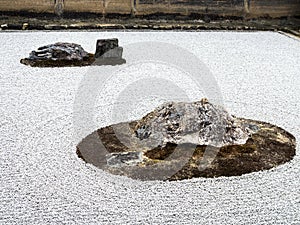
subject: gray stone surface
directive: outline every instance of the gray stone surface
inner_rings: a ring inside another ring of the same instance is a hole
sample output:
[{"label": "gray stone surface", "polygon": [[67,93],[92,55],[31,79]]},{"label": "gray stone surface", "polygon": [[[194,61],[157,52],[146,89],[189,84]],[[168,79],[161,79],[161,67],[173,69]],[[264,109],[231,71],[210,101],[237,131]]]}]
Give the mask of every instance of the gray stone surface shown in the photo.
[{"label": "gray stone surface", "polygon": [[[10,32],[1,34],[0,106],[1,123],[0,130],[0,197],[1,201],[0,214],[0,224],[150,224],[300,224],[300,191],[299,193],[300,169],[299,144],[297,148],[297,154],[291,162],[271,170],[235,177],[211,179],[200,178],[176,182],[141,182],[122,177],[111,175],[85,163],[76,156],[75,147],[81,139],[100,127],[122,121],[137,119],[161,103],[167,100],[179,101],[183,99],[168,99],[151,96],[132,101],[132,96],[140,95],[137,90],[122,94],[125,99],[117,99],[118,95],[125,85],[138,79],[148,79],[155,76],[171,80],[179,85],[190,96],[191,100],[198,100],[205,96],[199,89],[194,89],[193,82],[178,70],[164,65],[152,64],[135,65],[135,68],[126,68],[126,64],[121,66],[118,76],[112,75],[102,90],[98,101],[83,113],[83,117],[93,109],[96,113],[92,124],[83,119],[83,129],[74,135],[73,105],[80,82],[91,72],[90,68],[35,68],[25,67],[17,61],[37,46],[58,41],[69,41],[79,43],[89,52],[95,51],[95,43],[90,41],[99,38],[99,32]],[[164,41],[184,47],[199,57],[213,72],[222,93],[225,106],[232,114],[268,122],[278,125],[292,133],[298,141],[300,137],[299,105],[300,87],[299,73],[300,69],[300,41],[276,33],[266,32],[103,32],[100,37],[107,38],[116,37],[120,39],[124,48],[127,44],[144,41]],[[121,120],[111,116],[116,107],[123,104],[134,105],[134,109]],[[154,86],[141,86],[143,92]],[[130,53],[123,54],[130,62]]]},{"label": "gray stone surface", "polygon": [[126,63],[126,60],[122,58],[123,50],[123,48],[118,46],[118,39],[116,38],[110,38],[106,39],[101,39],[97,40],[96,47],[95,57],[95,61],[92,65],[118,65]]},{"label": "gray stone surface", "polygon": [[113,38],[111,39],[101,39],[97,40],[96,47],[95,57],[97,58],[102,56],[107,52],[113,50],[113,49],[118,47],[118,40],[117,38]]},{"label": "gray stone surface", "polygon": [[209,145],[217,147],[228,145],[241,144],[245,144],[247,140],[253,132],[253,130],[243,125],[231,115],[222,107],[211,103],[205,97],[199,101],[193,102],[169,102],[162,105],[157,108],[152,112],[146,115],[137,125],[135,129],[136,135],[140,140],[149,139],[149,140],[154,139],[155,145],[164,146],[168,143],[178,144],[187,143],[198,145]]},{"label": "gray stone surface", "polygon": [[98,58],[122,58],[123,48],[121,47],[116,47],[106,52]]}]

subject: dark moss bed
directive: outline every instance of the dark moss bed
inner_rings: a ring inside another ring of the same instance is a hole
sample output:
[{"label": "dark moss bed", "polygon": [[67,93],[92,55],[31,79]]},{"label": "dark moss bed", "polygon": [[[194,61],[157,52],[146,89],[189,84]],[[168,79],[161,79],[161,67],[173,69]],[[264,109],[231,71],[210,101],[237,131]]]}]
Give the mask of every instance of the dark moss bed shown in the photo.
[{"label": "dark moss bed", "polygon": [[[137,122],[123,123],[113,125],[99,129],[86,137],[77,146],[77,155],[86,162],[91,164],[103,170],[116,175],[123,175],[134,179],[145,180],[180,180],[198,177],[204,177],[237,176],[248,173],[270,169],[289,161],[294,157],[296,149],[296,141],[293,135],[281,128],[268,123],[253,120],[236,118],[242,123],[257,126],[258,130],[247,140],[245,144],[237,145],[228,145],[220,147],[216,147],[203,145],[196,145],[189,143],[185,143],[178,145],[171,143],[167,143],[164,147],[158,146],[155,148],[146,151],[138,146],[131,139],[134,128]],[[140,161],[133,165],[109,166],[107,162],[108,155],[114,153],[119,154],[123,152],[124,155],[135,152],[140,154],[132,158],[134,160],[141,156]]]}]

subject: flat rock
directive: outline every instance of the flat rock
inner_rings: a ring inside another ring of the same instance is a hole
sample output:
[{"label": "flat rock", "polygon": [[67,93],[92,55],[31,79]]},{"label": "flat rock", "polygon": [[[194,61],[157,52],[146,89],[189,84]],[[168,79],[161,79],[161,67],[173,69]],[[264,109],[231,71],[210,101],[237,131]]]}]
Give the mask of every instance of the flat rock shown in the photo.
[{"label": "flat rock", "polygon": [[168,103],[164,104],[148,114],[140,120],[116,124],[101,128],[84,138],[77,146],[77,155],[85,161],[113,174],[126,176],[134,179],[145,180],[178,180],[201,177],[236,176],[252,172],[270,169],[291,160],[295,154],[296,148],[296,140],[290,133],[279,127],[268,123],[248,119],[238,118],[231,115],[223,108],[210,103],[205,98],[200,101],[189,103]]}]

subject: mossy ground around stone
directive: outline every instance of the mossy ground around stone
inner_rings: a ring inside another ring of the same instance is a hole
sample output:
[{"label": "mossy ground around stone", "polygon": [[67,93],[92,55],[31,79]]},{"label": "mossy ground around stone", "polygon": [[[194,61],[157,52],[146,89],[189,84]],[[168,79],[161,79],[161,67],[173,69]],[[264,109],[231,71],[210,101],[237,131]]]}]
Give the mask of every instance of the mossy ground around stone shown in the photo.
[{"label": "mossy ground around stone", "polygon": [[[270,169],[291,160],[294,156],[296,152],[296,140],[290,133],[281,128],[271,124],[263,122],[245,119],[239,119],[242,123],[256,125],[260,129],[250,137],[245,144],[239,145],[227,145],[219,148],[211,146],[199,145],[198,146],[188,143],[178,145],[171,143],[167,143],[165,147],[158,146],[152,149],[147,150],[141,149],[136,145],[134,140],[130,140],[131,133],[134,132],[132,128],[136,125],[136,121],[129,123],[122,123],[102,128],[88,136],[77,146],[77,155],[85,161],[113,174],[122,175],[141,180],[155,180],[159,179],[166,180],[179,180],[197,177],[237,176],[248,173]],[[107,165],[105,158],[107,154],[119,152],[127,152],[130,151],[139,151],[144,152],[145,162],[132,166],[128,166],[116,168],[112,168]],[[127,131],[122,134],[122,127],[127,127]],[[118,132],[114,132],[117,128]]]}]

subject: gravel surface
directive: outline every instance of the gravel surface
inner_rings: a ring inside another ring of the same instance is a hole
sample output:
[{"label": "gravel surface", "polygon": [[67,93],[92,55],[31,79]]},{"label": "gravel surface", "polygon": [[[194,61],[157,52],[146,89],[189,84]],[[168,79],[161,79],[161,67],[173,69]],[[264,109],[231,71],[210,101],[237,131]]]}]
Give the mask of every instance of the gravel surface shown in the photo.
[{"label": "gravel surface", "polygon": [[[116,67],[118,71],[108,76],[99,74],[99,86],[95,104],[78,110],[78,102],[87,105],[85,101],[77,101],[83,89],[88,91],[90,83],[85,81],[93,72],[93,68],[35,68],[27,67],[19,63],[20,59],[28,56],[30,51],[40,46],[60,41],[74,42],[80,44],[89,52],[94,52],[97,38],[105,38],[118,37],[121,46],[144,41],[155,41],[171,43],[181,47],[194,54],[205,64],[215,79],[222,97],[224,106],[232,113],[238,116],[274,123],[289,131],[299,140],[300,136],[299,102],[300,90],[300,41],[277,33],[267,32],[140,32],[12,32],[1,33],[0,110],[0,170],[0,224],[192,224],[300,224],[300,169],[299,146],[295,158],[290,162],[271,170],[248,174],[238,177],[223,177],[215,179],[194,179],[177,182],[143,182],[108,174],[80,160],[75,153],[78,142],[88,134],[99,127],[127,119],[137,119],[167,100],[198,100],[206,96],[184,72],[171,65],[152,62],[139,63],[130,66],[131,52],[123,51],[128,64]],[[163,95],[142,95],[156,86],[160,90],[164,90]],[[84,114],[93,113],[93,122],[85,121]],[[179,87],[178,91],[174,91],[175,84]],[[142,54],[148,49],[139,49]],[[129,110],[120,112],[126,106]],[[191,60],[187,59],[185,64],[189,64]],[[167,84],[160,87],[164,80]]]}]

